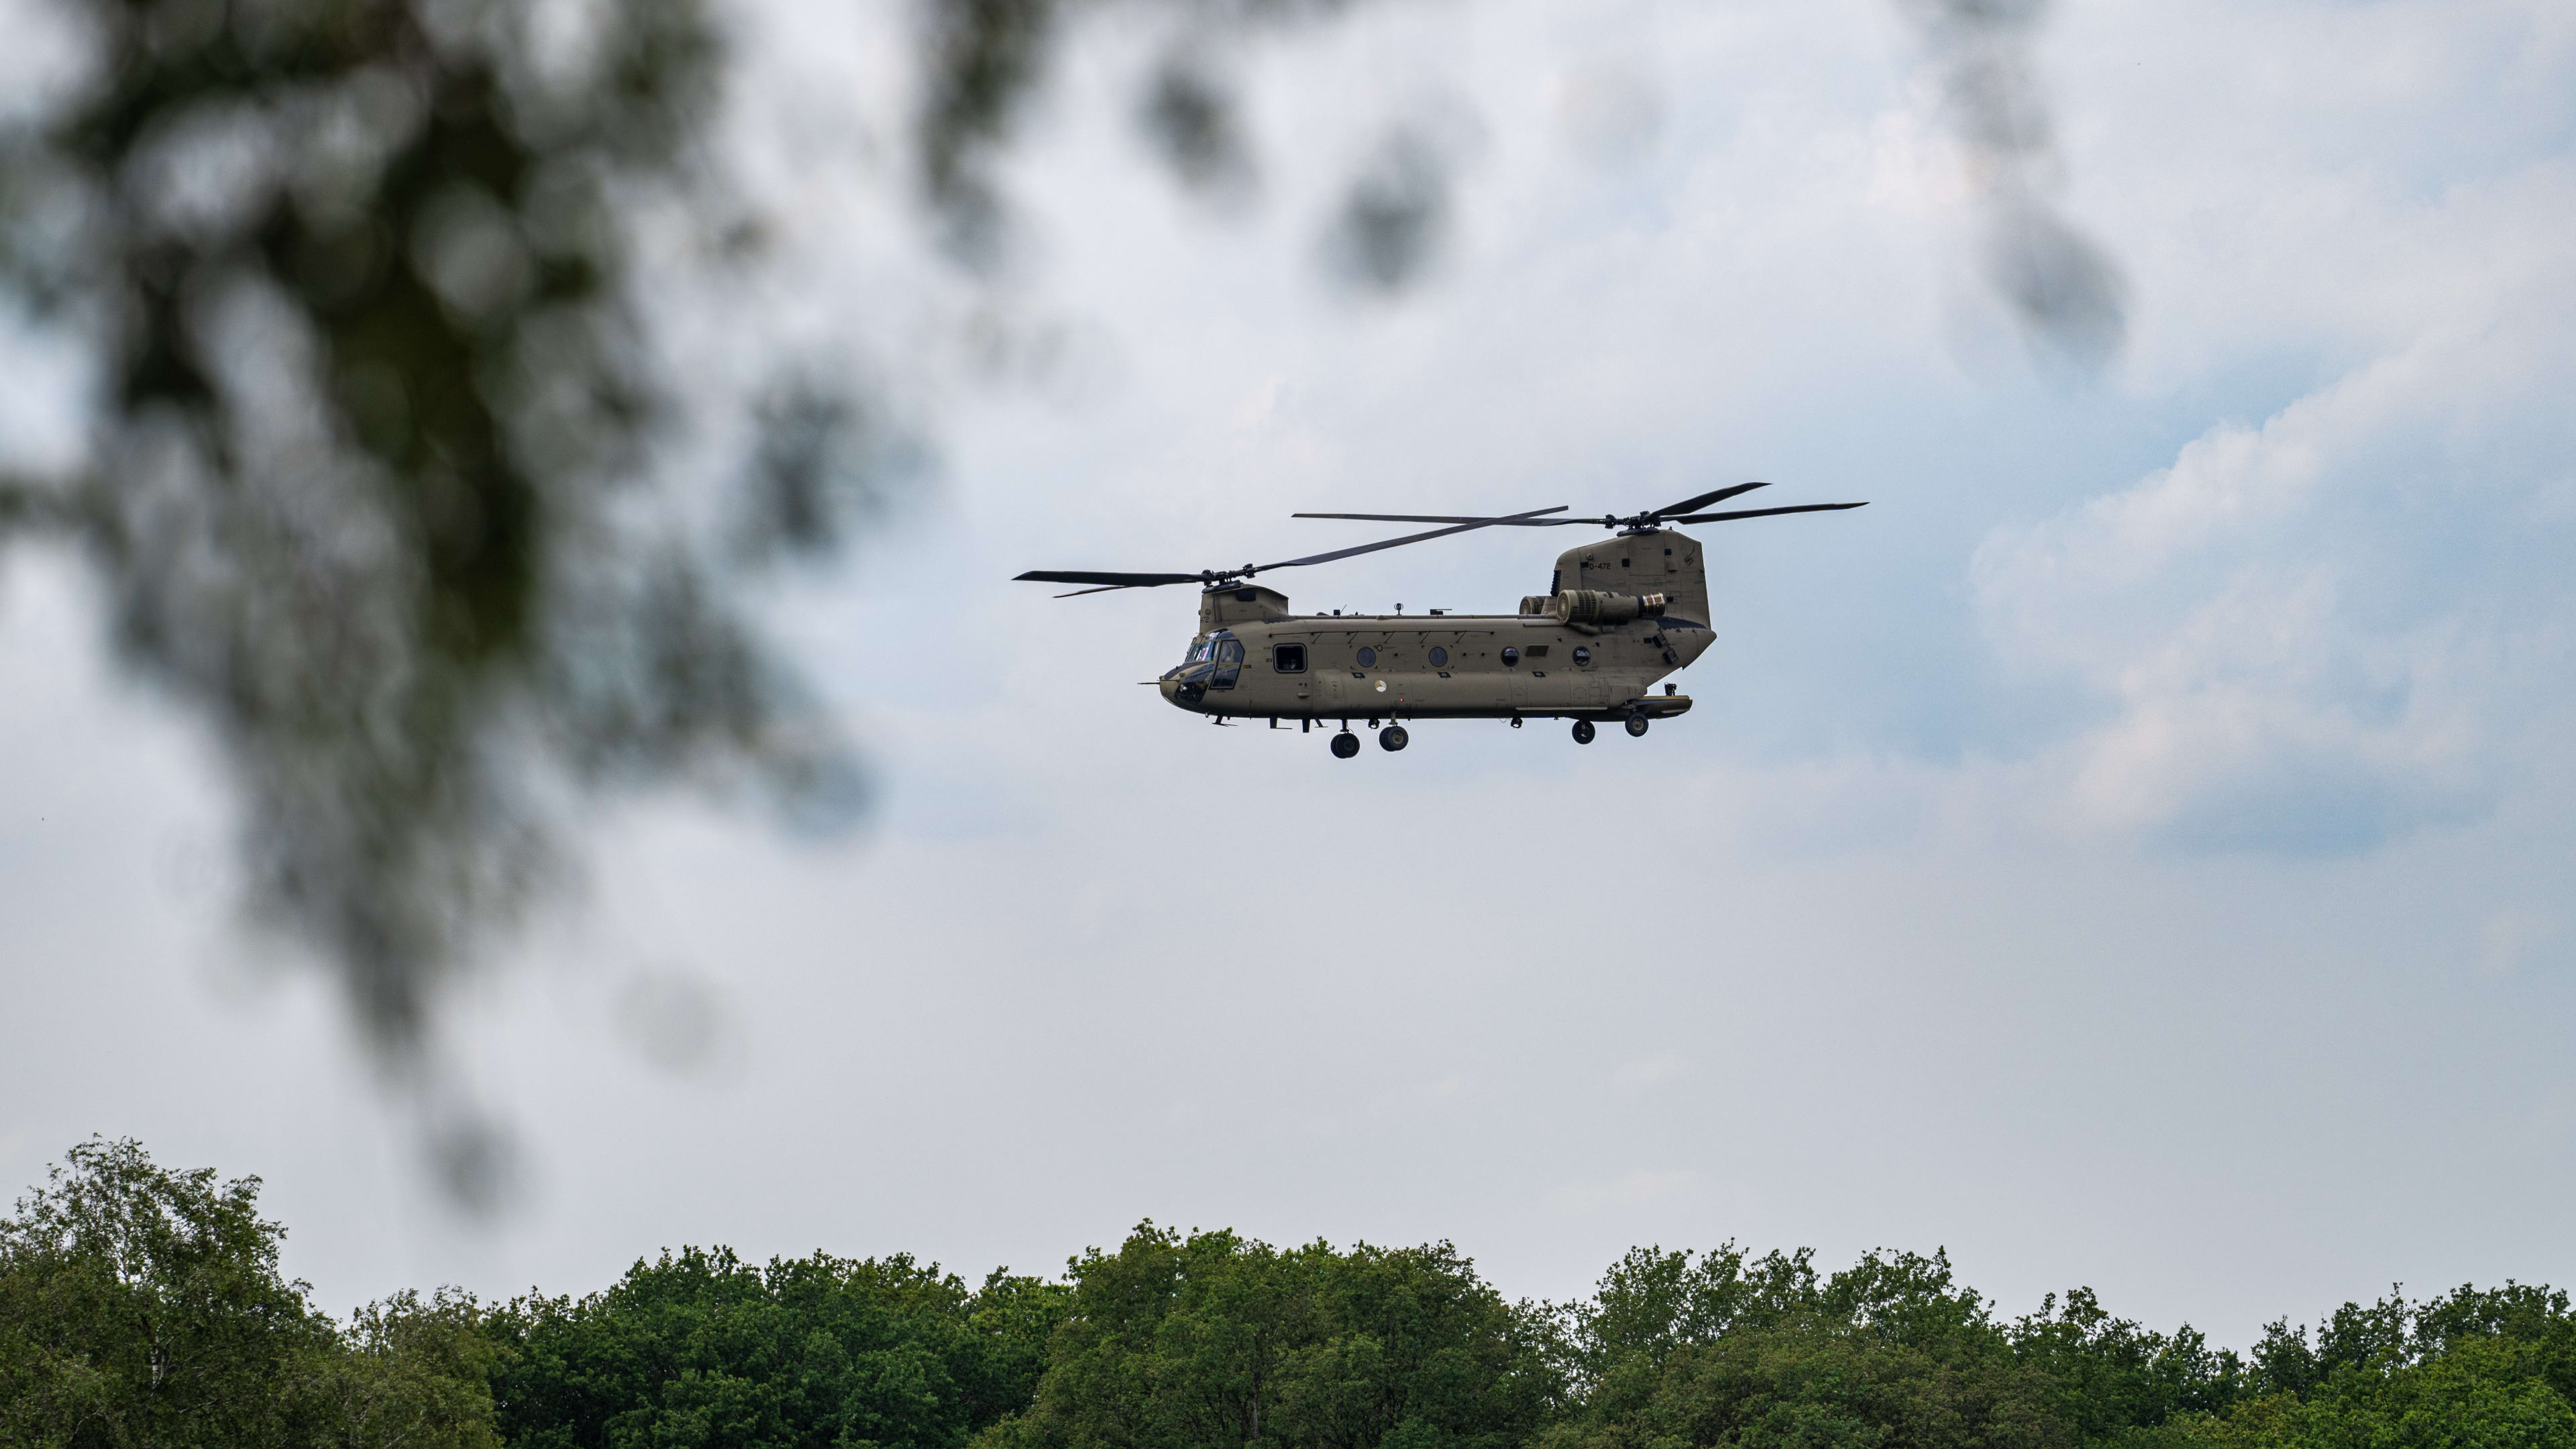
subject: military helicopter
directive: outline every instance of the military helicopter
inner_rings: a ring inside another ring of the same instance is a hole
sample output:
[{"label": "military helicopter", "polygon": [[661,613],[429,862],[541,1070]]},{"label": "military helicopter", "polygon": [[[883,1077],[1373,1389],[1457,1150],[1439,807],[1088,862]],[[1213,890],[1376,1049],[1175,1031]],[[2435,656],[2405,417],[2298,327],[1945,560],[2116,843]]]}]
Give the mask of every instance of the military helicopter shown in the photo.
[{"label": "military helicopter", "polygon": [[[1856,508],[1865,503],[1812,504],[1711,512],[1699,511],[1768,484],[1747,481],[1632,516],[1562,517],[1564,505],[1493,517],[1299,512],[1298,518],[1442,524],[1428,531],[1273,563],[1187,573],[1031,570],[1016,580],[1088,585],[1056,598],[1183,584],[1201,586],[1199,627],[1181,663],[1151,682],[1171,704],[1225,724],[1237,719],[1296,720],[1302,732],[1338,720],[1331,753],[1348,760],[1362,748],[1350,721],[1364,718],[1386,752],[1409,744],[1406,720],[1502,718],[1518,729],[1530,718],[1571,719],[1575,742],[1592,743],[1599,723],[1620,722],[1632,738],[1646,735],[1651,721],[1684,714],[1693,702],[1663,677],[1692,663],[1713,643],[1702,547],[1674,526]],[[1293,614],[1286,595],[1249,581],[1272,570],[1309,566],[1488,527],[1597,525],[1615,536],[1567,550],[1559,557],[1546,594],[1523,597],[1516,614],[1458,614],[1436,608],[1422,615]]]}]

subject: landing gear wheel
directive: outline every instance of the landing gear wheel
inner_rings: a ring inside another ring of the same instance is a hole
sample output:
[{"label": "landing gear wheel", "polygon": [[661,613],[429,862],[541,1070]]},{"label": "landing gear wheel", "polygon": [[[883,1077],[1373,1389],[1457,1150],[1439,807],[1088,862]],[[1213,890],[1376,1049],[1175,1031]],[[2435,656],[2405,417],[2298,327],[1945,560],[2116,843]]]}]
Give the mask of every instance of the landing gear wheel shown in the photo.
[{"label": "landing gear wheel", "polygon": [[1589,744],[1594,740],[1596,733],[1594,724],[1587,720],[1577,720],[1572,727],[1572,738],[1579,744]]},{"label": "landing gear wheel", "polygon": [[1649,720],[1643,716],[1630,716],[1625,722],[1626,731],[1632,737],[1642,737],[1648,732]]},{"label": "landing gear wheel", "polygon": [[1360,740],[1356,734],[1345,731],[1335,735],[1331,744],[1331,752],[1336,758],[1347,759],[1355,757],[1360,752]]},{"label": "landing gear wheel", "polygon": [[1382,748],[1389,752],[1401,751],[1409,742],[1409,734],[1401,725],[1390,725],[1379,733],[1378,740]]},{"label": "landing gear wheel", "polygon": [[1520,717],[1512,717],[1509,722],[1510,728],[1517,729],[1523,728],[1524,722]]}]

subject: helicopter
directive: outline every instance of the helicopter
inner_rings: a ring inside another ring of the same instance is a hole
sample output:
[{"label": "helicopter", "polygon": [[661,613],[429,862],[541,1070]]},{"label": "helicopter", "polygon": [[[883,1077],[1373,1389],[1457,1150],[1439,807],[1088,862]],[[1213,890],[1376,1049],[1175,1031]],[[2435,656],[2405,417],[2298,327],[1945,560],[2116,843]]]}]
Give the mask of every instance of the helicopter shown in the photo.
[{"label": "helicopter", "polygon": [[[1571,719],[1573,740],[1589,745],[1601,724],[1619,722],[1633,738],[1692,706],[1665,677],[1691,664],[1713,644],[1703,547],[1677,526],[1863,507],[1858,501],[1702,512],[1768,483],[1734,484],[1635,515],[1565,516],[1566,504],[1495,516],[1299,512],[1295,518],[1441,524],[1427,531],[1272,563],[1181,574],[1032,569],[1014,580],[1087,585],[1056,598],[1185,584],[1201,587],[1199,628],[1181,662],[1152,682],[1169,703],[1223,725],[1241,719],[1295,720],[1302,732],[1338,720],[1330,751],[1346,760],[1362,749],[1350,721],[1363,718],[1388,753],[1407,748],[1407,721],[1438,719]],[[1424,614],[1292,613],[1286,595],[1251,580],[1274,570],[1310,566],[1489,527],[1546,527],[1596,524],[1614,536],[1562,552],[1545,594],[1525,596],[1513,614],[1463,614],[1435,608]]]}]

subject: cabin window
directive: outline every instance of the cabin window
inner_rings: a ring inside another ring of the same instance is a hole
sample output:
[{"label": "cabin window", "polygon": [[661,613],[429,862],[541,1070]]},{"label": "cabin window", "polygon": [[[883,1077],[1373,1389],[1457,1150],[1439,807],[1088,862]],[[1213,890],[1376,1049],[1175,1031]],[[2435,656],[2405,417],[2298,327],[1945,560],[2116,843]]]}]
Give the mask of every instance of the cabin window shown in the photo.
[{"label": "cabin window", "polygon": [[1623,569],[1631,567],[1631,559],[1623,557],[1620,561],[1620,565]]},{"label": "cabin window", "polygon": [[1357,651],[1356,662],[1363,668],[1375,667],[1377,660],[1376,651],[1371,647],[1363,646]]},{"label": "cabin window", "polygon": [[1285,674],[1304,673],[1307,668],[1307,652],[1305,644],[1284,644],[1274,646],[1274,667],[1277,672]]},{"label": "cabin window", "polygon": [[1572,655],[1573,661],[1579,665],[1589,664],[1592,656],[1588,647],[1577,646],[1574,650]]},{"label": "cabin window", "polygon": [[1507,666],[1517,665],[1522,651],[1515,647],[1507,646],[1500,651],[1501,661]]},{"label": "cabin window", "polygon": [[1446,667],[1449,661],[1448,651],[1444,647],[1434,646],[1428,652],[1428,662],[1436,669]]}]

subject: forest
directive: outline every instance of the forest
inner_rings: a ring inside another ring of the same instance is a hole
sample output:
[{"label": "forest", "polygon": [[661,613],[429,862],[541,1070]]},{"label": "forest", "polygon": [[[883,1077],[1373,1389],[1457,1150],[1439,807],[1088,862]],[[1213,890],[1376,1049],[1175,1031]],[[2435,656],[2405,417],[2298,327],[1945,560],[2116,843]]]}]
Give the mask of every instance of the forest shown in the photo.
[{"label": "forest", "polygon": [[2566,1292],[2518,1284],[2343,1304],[2311,1329],[2278,1320],[2242,1355],[2185,1326],[2166,1334],[2115,1316],[2082,1287],[2010,1319],[1956,1277],[1944,1254],[1878,1250],[1829,1273],[1806,1251],[1632,1249],[1577,1302],[1506,1301],[1452,1245],[1276,1247],[1230,1233],[1138,1225],[1113,1251],[1085,1250],[1053,1279],[994,1271],[976,1284],[903,1254],[746,1262],[724,1248],[661,1250],[600,1291],[486,1303],[458,1291],[403,1292],[337,1320],[280,1268],[285,1226],[258,1215],[259,1180],[160,1167],[135,1141],[78,1145],[0,1224],[0,1444],[84,1449],[147,1445],[775,1449],[1153,1449],[1253,1445],[1308,1449],[1681,1449],[1685,1446],[2576,1446],[2576,1322]]}]

